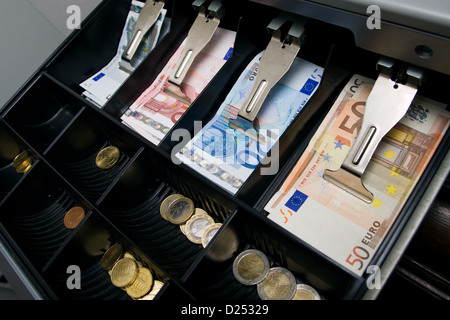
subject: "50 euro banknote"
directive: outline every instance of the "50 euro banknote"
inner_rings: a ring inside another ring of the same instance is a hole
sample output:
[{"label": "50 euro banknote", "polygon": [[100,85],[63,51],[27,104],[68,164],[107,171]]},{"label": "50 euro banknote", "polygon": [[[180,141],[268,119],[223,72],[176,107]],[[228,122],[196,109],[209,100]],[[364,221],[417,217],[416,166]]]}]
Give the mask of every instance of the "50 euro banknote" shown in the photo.
[{"label": "50 euro banknote", "polygon": [[185,164],[198,172],[230,193],[235,194],[259,165],[267,160],[271,162],[264,174],[276,174],[278,170],[278,163],[277,154],[272,152],[270,160],[267,155],[283,133],[294,120],[319,86],[323,72],[323,68],[300,58],[296,58],[289,70],[271,90],[265,100],[255,121],[258,125],[258,134],[264,135],[265,141],[255,140],[233,128],[229,124],[231,120],[236,118],[250,91],[254,85],[259,66],[259,62],[263,52],[259,52],[246,67],[228,94],[215,115],[187,144],[176,156]]},{"label": "50 euro banknote", "polygon": [[[116,53],[108,64],[80,84],[81,88],[86,90],[81,94],[99,107],[103,107],[111,97],[127,79],[130,75],[130,73],[121,69],[119,65],[124,51],[130,41],[140,13],[145,3],[140,1],[131,1],[130,9],[125,22],[119,42]],[[167,10],[163,9],[154,25],[144,37],[138,47],[131,61],[131,65],[135,68],[139,66],[142,62],[154,48],[163,33],[163,23],[168,24],[170,19],[166,17]]]},{"label": "50 euro banknote", "polygon": [[[189,105],[169,94],[165,90],[170,85],[169,80],[173,73],[177,63],[183,52],[186,41],[186,38],[164,67],[155,80],[133,103],[125,112],[121,118],[122,122],[137,132],[142,136],[157,146],[162,141],[170,130],[189,107]],[[227,61],[231,55],[233,50],[236,32],[219,27],[214,34],[210,41],[200,53],[196,57],[180,86],[183,93],[188,97],[190,101],[194,101],[203,90]]]},{"label": "50 euro banknote", "polygon": [[355,74],[342,92],[328,113],[295,166],[279,190],[265,206],[269,218],[358,276],[362,275],[400,212],[439,144],[448,128],[450,115],[442,104],[417,95],[405,116],[381,141],[372,157],[363,177],[364,186],[374,194],[373,202],[369,204],[323,179],[325,169],[337,170],[344,160],[360,128],[367,98],[374,84],[373,80]]}]

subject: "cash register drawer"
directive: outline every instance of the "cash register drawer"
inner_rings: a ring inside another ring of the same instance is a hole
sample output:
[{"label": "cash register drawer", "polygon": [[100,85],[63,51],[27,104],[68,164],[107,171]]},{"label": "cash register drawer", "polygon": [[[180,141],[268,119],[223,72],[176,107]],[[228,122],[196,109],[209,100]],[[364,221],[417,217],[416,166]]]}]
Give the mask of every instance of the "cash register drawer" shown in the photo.
[{"label": "cash register drawer", "polygon": [[[103,67],[114,55],[129,6],[130,0],[105,0],[69,38],[2,111],[0,123],[0,237],[4,253],[14,260],[15,271],[22,274],[35,289],[34,299],[131,299],[125,291],[111,284],[110,275],[101,266],[102,255],[110,247],[118,242],[142,264],[152,270],[153,276],[165,284],[154,298],[160,300],[259,300],[257,287],[240,284],[233,275],[233,260],[245,249],[257,249],[267,254],[271,266],[285,267],[295,275],[297,282],[309,284],[319,292],[321,298],[330,300],[376,298],[379,289],[370,288],[371,272],[356,276],[308,244],[269,220],[264,207],[286,178],[351,75],[356,73],[375,79],[377,75],[376,65],[381,53],[370,50],[355,36],[350,23],[337,22],[331,12],[362,22],[367,17],[307,1],[298,1],[298,5],[266,1],[226,1],[226,14],[221,23],[222,27],[237,32],[232,56],[157,147],[119,121],[122,114],[153,81],[186,36],[196,14],[190,1],[166,1],[167,15],[170,19],[170,31],[101,109],[84,98],[79,83]],[[264,49],[269,38],[266,27],[283,9],[298,15],[303,8],[304,15],[310,17],[308,37],[298,56],[324,68],[324,77],[333,78],[331,87],[321,84],[306,107],[313,112],[299,115],[279,139],[279,171],[273,176],[260,175],[258,167],[234,196],[185,165],[173,163],[171,151],[179,143],[170,139],[172,131],[182,128],[193,134],[195,121],[209,121],[240,74],[255,55]],[[448,172],[448,150],[450,141],[447,133],[414,190],[373,259],[372,264],[379,266],[384,284],[404,250]],[[206,247],[189,241],[178,226],[163,219],[160,212],[161,203],[170,195],[176,193],[191,198],[196,208],[203,208],[221,227]],[[427,80],[419,93],[448,105],[449,97],[445,89],[450,80],[450,75],[428,65]],[[104,170],[96,166],[95,159],[101,149],[115,145],[120,151],[120,156],[112,169]],[[73,206],[82,206],[86,214],[75,229],[64,227],[64,215]],[[81,271],[81,289],[68,288],[69,266],[78,266]],[[13,158],[26,150],[31,166],[24,172],[18,172],[13,165]]]}]

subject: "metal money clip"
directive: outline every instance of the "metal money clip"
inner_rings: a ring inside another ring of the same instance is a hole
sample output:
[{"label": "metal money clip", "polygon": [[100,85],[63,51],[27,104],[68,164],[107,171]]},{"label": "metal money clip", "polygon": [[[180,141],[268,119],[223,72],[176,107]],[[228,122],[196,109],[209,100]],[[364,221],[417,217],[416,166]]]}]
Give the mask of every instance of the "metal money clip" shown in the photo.
[{"label": "metal money clip", "polygon": [[[263,135],[258,133],[257,126],[255,122],[258,113],[271,89],[286,73],[290,68],[299,51],[304,39],[306,18],[296,16],[292,16],[286,13],[279,16],[270,22],[267,28],[268,32],[272,34],[271,38],[261,58],[254,84],[250,92],[240,110],[236,119],[230,120],[229,125],[233,128],[255,140],[265,144],[266,140]],[[292,21],[292,25],[286,34],[282,36],[282,27],[286,27]]]},{"label": "metal money clip", "polygon": [[131,61],[136,51],[144,36],[155,23],[157,20],[164,6],[164,1],[159,1],[147,0],[140,12],[131,38],[129,42],[122,55],[121,61],[119,63],[119,68],[126,72],[130,73],[134,71],[134,67],[131,65]]},{"label": "metal money clip", "polygon": [[164,92],[186,104],[190,105],[192,101],[184,94],[180,87],[193,62],[197,56],[210,41],[220,23],[221,18],[224,16],[224,7],[222,4],[222,0],[213,0],[206,9],[206,0],[195,0],[192,5],[195,9],[199,11],[198,15],[190,29],[187,37],[184,49],[180,58],[175,65],[173,73],[169,78],[169,82],[167,87],[165,87]]},{"label": "metal money clip", "polygon": [[324,179],[334,184],[367,203],[373,202],[373,195],[364,185],[362,179],[364,173],[370,161],[372,156],[383,137],[403,118],[411,104],[423,79],[423,70],[412,66],[400,65],[399,72],[393,72],[396,61],[384,57],[379,60],[378,65],[379,75],[367,100],[360,130],[344,161],[339,169],[335,171],[325,170],[324,175]]}]

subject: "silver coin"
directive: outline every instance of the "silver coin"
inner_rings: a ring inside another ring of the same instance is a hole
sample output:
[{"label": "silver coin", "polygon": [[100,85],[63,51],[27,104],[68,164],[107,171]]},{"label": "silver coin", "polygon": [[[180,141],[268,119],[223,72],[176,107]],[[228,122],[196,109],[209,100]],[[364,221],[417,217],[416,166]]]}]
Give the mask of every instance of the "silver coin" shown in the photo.
[{"label": "silver coin", "polygon": [[233,263],[233,273],[237,281],[245,285],[254,285],[259,283],[267,276],[270,267],[268,258],[264,253],[258,250],[254,249],[249,249],[240,253],[236,258]]},{"label": "silver coin", "polygon": [[297,284],[296,291],[292,300],[321,300],[321,297],[317,291],[312,287],[306,284]]},{"label": "silver coin", "polygon": [[160,206],[160,213],[162,217],[166,220],[167,220],[167,215],[168,207],[174,200],[184,197],[180,194],[173,194],[171,195],[170,195],[163,200]]},{"label": "silver coin", "polygon": [[187,221],[192,215],[194,211],[194,204],[192,200],[186,197],[182,197],[174,200],[168,206],[166,219],[170,222],[178,225],[183,223]]},{"label": "silver coin", "polygon": [[221,228],[222,224],[223,223],[213,223],[204,230],[202,237],[202,246],[205,248],[220,228]]},{"label": "silver coin", "polygon": [[257,284],[257,288],[258,294],[262,300],[291,300],[296,292],[297,288],[296,280],[294,276],[288,269],[280,267],[275,267],[270,269],[264,280]]},{"label": "silver coin", "polygon": [[187,221],[185,229],[186,235],[189,240],[194,243],[198,244],[202,244],[202,237],[204,232],[208,227],[214,223],[214,220],[208,214],[199,213],[194,215]]}]

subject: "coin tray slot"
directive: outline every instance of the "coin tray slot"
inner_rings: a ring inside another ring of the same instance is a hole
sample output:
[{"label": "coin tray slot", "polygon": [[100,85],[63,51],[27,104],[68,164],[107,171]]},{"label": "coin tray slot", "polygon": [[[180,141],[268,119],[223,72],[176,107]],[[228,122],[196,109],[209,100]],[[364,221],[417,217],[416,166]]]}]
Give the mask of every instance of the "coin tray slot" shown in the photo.
[{"label": "coin tray slot", "polygon": [[41,76],[36,81],[12,107],[5,116],[5,121],[9,124],[33,147],[38,151],[44,152],[82,108],[81,101],[69,94],[63,89],[45,76]]},{"label": "coin tray slot", "polygon": [[51,257],[63,244],[73,231],[64,226],[64,216],[69,209],[75,206],[82,206],[88,216],[89,212],[89,204],[67,185],[50,169],[43,162],[36,163],[36,168],[30,172],[26,179],[18,186],[1,207],[0,221],[14,240],[38,270],[44,267]]},{"label": "coin tray slot", "polygon": [[[93,202],[98,199],[127,166],[130,159],[138,149],[137,141],[131,136],[119,131],[112,123],[100,120],[98,113],[89,109],[85,109],[83,113],[75,120],[48,152],[48,159],[62,174],[66,178],[85,196]],[[97,166],[96,161],[97,154],[103,149],[110,146],[116,146],[119,150],[119,157],[116,163],[110,168],[101,168]]]},{"label": "coin tray slot", "polygon": [[[201,245],[191,243],[181,231],[179,226],[171,223],[161,216],[160,207],[165,198],[174,193],[180,193],[158,177],[158,170],[151,166],[152,162],[148,153],[141,153],[117,182],[100,204],[99,208],[114,225],[120,226],[120,230],[129,237],[146,253],[162,267],[167,273],[176,278],[180,279],[186,271],[194,262],[197,256],[203,248]],[[128,201],[123,201],[124,197]]]},{"label": "coin tray slot", "polygon": [[[113,244],[119,243],[124,247],[124,251],[128,252],[134,256],[136,260],[141,262],[144,267],[151,269],[153,278],[164,282],[165,284],[169,282],[173,290],[179,293],[184,291],[180,288],[176,288],[178,285],[152,260],[139,248],[122,233],[112,225],[100,214],[94,212],[77,231],[75,235],[53,261],[49,267],[45,270],[44,277],[60,299],[81,300],[87,299],[110,300],[132,300],[124,290],[113,285],[109,273],[101,267],[101,259],[105,251]],[[67,273],[67,268],[72,265],[79,267],[81,273],[80,290],[72,290],[67,287],[67,279],[71,275]]]},{"label": "coin tray slot", "polygon": [[18,137],[16,133],[11,130],[8,125],[1,121],[0,124],[0,203],[11,191],[15,185],[17,185],[22,178],[27,173],[18,172],[14,166],[13,162],[16,156],[22,152],[26,151],[32,162],[38,158],[30,148]]}]

